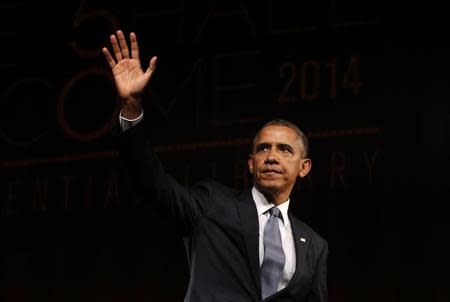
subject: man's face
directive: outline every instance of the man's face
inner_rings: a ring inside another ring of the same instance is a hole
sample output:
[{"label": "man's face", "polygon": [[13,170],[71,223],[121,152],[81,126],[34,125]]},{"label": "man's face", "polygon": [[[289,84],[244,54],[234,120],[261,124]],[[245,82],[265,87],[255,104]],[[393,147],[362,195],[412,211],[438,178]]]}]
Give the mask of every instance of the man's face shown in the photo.
[{"label": "man's face", "polygon": [[270,125],[262,129],[255,140],[252,154],[248,161],[250,171],[253,175],[254,185],[262,192],[270,195],[273,197],[279,196],[283,201],[288,199],[291,191],[298,177],[305,177],[311,168],[311,162],[308,158],[303,158],[303,146],[300,139],[295,131],[288,127],[277,125]]}]

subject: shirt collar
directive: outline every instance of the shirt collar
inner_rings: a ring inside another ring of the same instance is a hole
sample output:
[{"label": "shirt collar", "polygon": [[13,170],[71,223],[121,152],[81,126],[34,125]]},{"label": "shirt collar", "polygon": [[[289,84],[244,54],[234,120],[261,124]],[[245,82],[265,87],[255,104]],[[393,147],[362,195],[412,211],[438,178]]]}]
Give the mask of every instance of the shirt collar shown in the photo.
[{"label": "shirt collar", "polygon": [[[258,217],[266,212],[271,208],[275,206],[274,204],[269,202],[263,194],[254,186],[252,188],[252,196],[255,203],[257,209]],[[277,206],[282,214],[283,218],[283,223],[286,228],[289,225],[288,212],[290,202],[290,199]]]}]

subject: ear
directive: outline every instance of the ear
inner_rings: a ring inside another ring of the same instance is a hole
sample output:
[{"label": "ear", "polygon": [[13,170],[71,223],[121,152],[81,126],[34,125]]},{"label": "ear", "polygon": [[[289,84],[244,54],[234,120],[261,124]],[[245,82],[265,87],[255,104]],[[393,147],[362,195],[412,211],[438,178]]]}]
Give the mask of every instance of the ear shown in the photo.
[{"label": "ear", "polygon": [[311,170],[312,164],[311,160],[308,158],[304,158],[306,159],[301,159],[300,163],[299,176],[301,178],[305,177],[309,172]]},{"label": "ear", "polygon": [[249,154],[248,161],[248,165],[250,173],[253,174],[253,155],[251,154]]}]

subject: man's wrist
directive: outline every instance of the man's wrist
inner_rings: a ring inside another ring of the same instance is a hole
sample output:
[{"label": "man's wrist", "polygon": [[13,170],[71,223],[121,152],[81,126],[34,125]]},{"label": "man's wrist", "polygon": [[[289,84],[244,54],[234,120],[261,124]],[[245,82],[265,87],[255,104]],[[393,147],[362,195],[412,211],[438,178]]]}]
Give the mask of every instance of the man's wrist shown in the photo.
[{"label": "man's wrist", "polygon": [[135,119],[139,117],[142,113],[141,98],[140,96],[131,96],[122,100],[123,105],[122,110],[122,115],[124,118],[131,119]]},{"label": "man's wrist", "polygon": [[143,111],[141,107],[139,106],[125,106],[122,108],[121,115],[122,117],[128,120],[134,120],[138,118],[141,116]]},{"label": "man's wrist", "polygon": [[140,114],[135,117],[130,118],[129,116],[125,116],[123,112],[123,110],[121,110],[119,115],[120,119],[121,119],[128,122],[136,122],[140,120],[141,118],[142,120],[143,114],[143,110],[141,110]]},{"label": "man's wrist", "polygon": [[133,119],[128,118],[123,115],[123,109],[122,109],[119,115],[119,120],[120,126],[123,132],[129,128],[134,126],[140,122],[143,118],[143,111],[142,109],[140,115],[136,118],[131,118]]}]

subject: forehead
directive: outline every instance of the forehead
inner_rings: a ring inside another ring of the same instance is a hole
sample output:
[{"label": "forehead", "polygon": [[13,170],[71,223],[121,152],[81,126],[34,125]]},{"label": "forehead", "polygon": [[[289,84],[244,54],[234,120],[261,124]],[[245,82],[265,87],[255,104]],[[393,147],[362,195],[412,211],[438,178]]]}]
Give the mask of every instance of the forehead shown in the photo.
[{"label": "forehead", "polygon": [[261,129],[255,140],[255,145],[262,143],[281,143],[301,146],[297,143],[300,142],[301,145],[300,138],[296,131],[288,127],[279,125],[270,125]]}]

